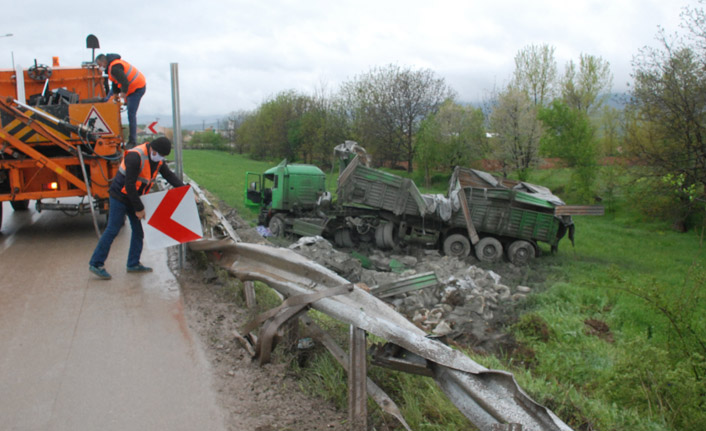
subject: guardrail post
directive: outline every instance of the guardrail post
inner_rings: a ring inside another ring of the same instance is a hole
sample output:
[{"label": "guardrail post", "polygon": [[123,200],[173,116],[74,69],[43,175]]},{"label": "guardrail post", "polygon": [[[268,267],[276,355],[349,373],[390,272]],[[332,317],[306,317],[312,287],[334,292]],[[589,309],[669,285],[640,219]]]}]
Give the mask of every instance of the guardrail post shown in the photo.
[{"label": "guardrail post", "polygon": [[246,281],[242,284],[244,284],[244,293],[246,305],[248,309],[252,310],[257,307],[254,285],[252,281]]},{"label": "guardrail post", "polygon": [[351,325],[350,328],[350,351],[349,370],[348,374],[349,400],[348,404],[350,429],[352,431],[367,431],[367,374],[366,351],[366,335],[364,330]]}]

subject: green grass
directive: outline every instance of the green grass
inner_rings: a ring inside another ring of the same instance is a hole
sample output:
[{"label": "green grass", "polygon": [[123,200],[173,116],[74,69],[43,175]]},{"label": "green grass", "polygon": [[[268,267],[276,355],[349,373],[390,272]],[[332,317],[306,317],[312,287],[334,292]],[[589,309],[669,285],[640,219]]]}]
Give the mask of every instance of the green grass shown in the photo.
[{"label": "green grass", "polygon": [[[534,399],[550,408],[575,429],[628,430],[687,430],[706,429],[705,353],[698,345],[706,341],[706,272],[703,267],[706,257],[698,232],[678,233],[671,231],[667,222],[648,219],[626,199],[624,173],[603,168],[597,189],[609,211],[602,217],[576,216],[575,247],[566,239],[562,240],[558,254],[546,254],[533,262],[529,269],[548,275],[545,284],[532,286],[535,293],[524,304],[524,315],[513,330],[525,353],[511,352],[505,357],[473,357],[487,367],[511,370],[522,386]],[[464,419],[449,412],[456,411],[428,379],[373,369],[369,374],[394,397],[413,429],[433,430],[465,429]],[[261,172],[279,162],[255,162],[239,156],[210,151],[185,151],[185,171],[201,185],[248,217],[242,202],[246,170]],[[345,375],[332,360],[322,357],[311,361],[311,376],[302,380],[312,393],[335,399],[344,407]],[[571,173],[566,169],[534,172],[529,181],[549,187],[560,196]],[[587,333],[586,319],[605,322],[612,338],[603,338]],[[430,189],[419,188],[425,193],[446,191],[448,176],[438,174]],[[548,336],[540,337],[529,323],[546,325]],[[329,188],[335,188],[335,174],[327,173]],[[617,188],[609,191],[607,178],[613,178]],[[400,176],[411,177],[404,171],[390,171]],[[391,422],[378,412],[377,421]]]},{"label": "green grass", "polygon": [[244,219],[255,218],[257,213],[244,205],[244,192],[246,185],[246,171],[261,173],[278,163],[269,161],[255,161],[237,154],[230,154],[226,152],[207,150],[184,150],[183,155],[184,172],[201,186],[220,198],[228,205],[237,209]]}]

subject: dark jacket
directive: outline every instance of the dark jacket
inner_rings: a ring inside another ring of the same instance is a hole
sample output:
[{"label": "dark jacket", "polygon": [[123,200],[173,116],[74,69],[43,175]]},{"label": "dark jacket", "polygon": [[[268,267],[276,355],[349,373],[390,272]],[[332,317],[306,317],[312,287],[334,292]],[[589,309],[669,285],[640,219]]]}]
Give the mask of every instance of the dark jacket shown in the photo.
[{"label": "dark jacket", "polygon": [[[136,180],[140,171],[141,160],[139,154],[132,152],[125,152],[125,175],[118,172],[111,183],[109,191],[110,196],[120,201],[136,212],[145,209],[140,199],[140,192],[136,188]],[[176,188],[185,185],[169,168],[166,163],[162,163],[158,173],[169,183]],[[150,167],[153,172],[158,164],[150,159]],[[123,187],[125,187],[127,194],[122,192]]]}]

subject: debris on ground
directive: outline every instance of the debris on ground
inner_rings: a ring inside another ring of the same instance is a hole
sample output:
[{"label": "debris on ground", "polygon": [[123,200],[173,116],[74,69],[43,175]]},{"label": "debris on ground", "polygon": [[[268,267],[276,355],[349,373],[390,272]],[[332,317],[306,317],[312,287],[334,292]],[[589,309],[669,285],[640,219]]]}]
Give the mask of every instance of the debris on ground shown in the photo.
[{"label": "debris on ground", "polygon": [[[479,267],[473,258],[460,259],[441,255],[435,250],[411,250],[411,254],[399,254],[372,249],[366,253],[337,250],[330,242],[320,237],[302,237],[289,247],[296,252],[332,270],[352,282],[361,282],[371,287],[388,284],[404,278],[433,271],[440,283],[434,286],[384,298],[397,311],[405,316],[417,326],[431,334],[448,337],[457,342],[480,351],[495,352],[505,335],[503,329],[510,316],[515,316],[515,307],[531,293],[530,287],[514,283],[511,287],[503,282],[503,277],[492,270]],[[517,274],[528,269],[505,264]],[[362,261],[354,255],[364,256],[369,268],[365,268]]]}]

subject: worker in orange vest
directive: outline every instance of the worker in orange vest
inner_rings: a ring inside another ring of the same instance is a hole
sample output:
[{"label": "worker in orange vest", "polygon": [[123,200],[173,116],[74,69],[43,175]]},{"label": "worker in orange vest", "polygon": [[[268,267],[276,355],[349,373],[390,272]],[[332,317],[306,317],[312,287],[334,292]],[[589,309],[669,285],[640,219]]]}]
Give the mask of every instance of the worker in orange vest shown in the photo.
[{"label": "worker in orange vest", "polygon": [[111,275],[107,272],[104,266],[112,244],[124,224],[126,214],[130,222],[132,232],[127,261],[127,272],[134,273],[152,272],[151,268],[140,263],[144,234],[140,220],[145,218],[145,209],[139,196],[149,193],[158,173],[173,187],[179,187],[184,185],[177,175],[172,172],[164,161],[164,157],[171,152],[171,141],[165,137],[159,137],[151,142],[140,145],[125,152],[123,160],[116,175],[111,183],[109,191],[109,209],[108,224],[97,245],[89,262],[89,270],[100,278],[106,280],[111,279]]},{"label": "worker in orange vest", "polygon": [[108,95],[108,99],[112,94],[122,99],[123,103],[127,105],[127,111],[129,126],[129,138],[126,147],[128,149],[133,148],[136,144],[137,121],[136,116],[140,101],[146,90],[146,80],[144,76],[138,69],[122,59],[119,54],[99,54],[96,58],[96,64],[103,70],[107,72],[109,81],[113,83]]}]

